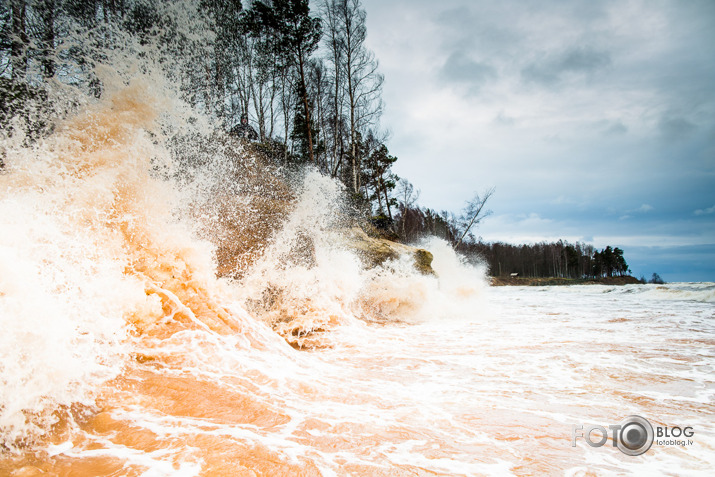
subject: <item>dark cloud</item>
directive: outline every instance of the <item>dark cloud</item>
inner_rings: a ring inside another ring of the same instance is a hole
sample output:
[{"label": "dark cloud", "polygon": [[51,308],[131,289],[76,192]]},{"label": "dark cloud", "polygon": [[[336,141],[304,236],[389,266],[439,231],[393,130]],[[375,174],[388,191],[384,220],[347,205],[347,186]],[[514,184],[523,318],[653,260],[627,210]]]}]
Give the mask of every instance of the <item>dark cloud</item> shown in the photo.
[{"label": "dark cloud", "polygon": [[546,86],[554,86],[560,83],[569,75],[575,75],[588,76],[612,64],[610,53],[587,47],[569,49],[560,53],[547,55],[522,69],[522,77],[525,81]]}]

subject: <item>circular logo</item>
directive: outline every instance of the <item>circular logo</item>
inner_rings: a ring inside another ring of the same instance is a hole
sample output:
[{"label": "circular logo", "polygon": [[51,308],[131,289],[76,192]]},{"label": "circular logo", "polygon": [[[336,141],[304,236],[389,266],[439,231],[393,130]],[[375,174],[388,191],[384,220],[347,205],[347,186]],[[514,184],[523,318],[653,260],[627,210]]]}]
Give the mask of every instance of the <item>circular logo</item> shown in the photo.
[{"label": "circular logo", "polygon": [[617,446],[624,454],[632,456],[637,456],[642,454],[649,450],[654,440],[654,434],[653,429],[649,421],[642,417],[634,415],[630,415],[621,421],[621,428],[618,435]]}]

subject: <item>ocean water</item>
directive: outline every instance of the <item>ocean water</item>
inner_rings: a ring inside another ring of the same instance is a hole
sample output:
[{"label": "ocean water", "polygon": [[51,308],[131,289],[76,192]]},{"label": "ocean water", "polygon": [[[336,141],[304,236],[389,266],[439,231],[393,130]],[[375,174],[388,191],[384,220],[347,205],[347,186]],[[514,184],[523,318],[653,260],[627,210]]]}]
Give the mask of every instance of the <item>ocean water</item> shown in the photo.
[{"label": "ocean water", "polygon": [[[715,283],[545,288],[490,287],[482,269],[464,264],[443,241],[431,240],[419,245],[433,252],[435,276],[416,273],[408,256],[366,269],[345,235],[340,186],[312,170],[293,180],[291,201],[257,202],[255,198],[279,197],[280,185],[241,180],[236,168],[256,173],[262,166],[229,141],[198,131],[200,147],[171,146],[166,124],[189,124],[157,91],[156,78],[140,77],[111,86],[100,101],[88,101],[76,114],[58,121],[52,135],[28,146],[18,135],[2,139],[5,167],[0,177],[0,475],[187,476],[711,475],[715,460]],[[630,457],[611,444],[593,447],[573,429],[615,425],[635,414],[671,435],[687,430],[688,438],[657,439],[645,454]],[[216,278],[226,244],[247,251],[239,274]],[[185,168],[187,157],[203,150],[209,150],[192,171]],[[264,223],[273,228],[260,239],[246,231]]]}]

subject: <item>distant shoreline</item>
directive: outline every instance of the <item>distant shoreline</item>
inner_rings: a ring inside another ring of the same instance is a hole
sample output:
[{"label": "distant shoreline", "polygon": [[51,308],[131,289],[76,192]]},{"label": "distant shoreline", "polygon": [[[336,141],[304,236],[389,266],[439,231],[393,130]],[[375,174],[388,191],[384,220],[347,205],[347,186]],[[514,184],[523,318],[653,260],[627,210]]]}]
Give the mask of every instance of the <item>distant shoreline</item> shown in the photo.
[{"label": "distant shoreline", "polygon": [[552,277],[490,277],[492,286],[553,286],[576,285],[619,285],[640,284],[643,282],[632,276],[621,276],[617,277],[612,277],[579,279]]}]

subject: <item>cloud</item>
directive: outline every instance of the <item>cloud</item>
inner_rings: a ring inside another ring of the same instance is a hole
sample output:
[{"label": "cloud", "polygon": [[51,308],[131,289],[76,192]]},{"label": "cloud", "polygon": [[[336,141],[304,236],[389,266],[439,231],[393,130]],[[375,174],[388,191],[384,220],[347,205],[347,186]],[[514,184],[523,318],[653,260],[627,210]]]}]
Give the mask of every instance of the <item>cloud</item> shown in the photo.
[{"label": "cloud", "polygon": [[654,210],[654,207],[648,204],[642,204],[640,208],[636,209],[636,212],[640,212],[645,213]]},{"label": "cloud", "polygon": [[609,136],[615,136],[624,135],[628,132],[628,128],[620,121],[610,122],[604,131],[604,135]]},{"label": "cloud", "polygon": [[495,69],[490,65],[486,63],[476,61],[463,51],[459,50],[452,53],[447,59],[440,71],[440,75],[442,79],[449,82],[466,84],[472,91],[476,91],[487,82],[497,77]]},{"label": "cloud", "polygon": [[471,10],[465,5],[441,11],[436,15],[434,20],[436,24],[446,27],[453,35],[461,38],[473,36],[474,29],[474,25],[480,23],[478,19]]},{"label": "cloud", "polygon": [[648,204],[643,203],[640,207],[626,211],[625,215],[620,216],[618,220],[625,220],[633,218],[633,214],[645,214],[654,211],[656,208]]},{"label": "cloud", "polygon": [[[464,2],[469,5],[463,5],[438,11],[431,19],[440,32],[439,42],[447,49],[466,48],[487,52],[492,52],[511,47],[520,41],[521,33],[513,28],[513,24],[507,21],[502,21],[503,16],[510,16],[510,12],[500,11],[500,5],[479,4],[475,5],[469,2]],[[410,5],[415,1],[411,0]],[[429,2],[434,6],[434,2]]]},{"label": "cloud", "polygon": [[715,205],[712,205],[714,206],[704,209],[699,209],[694,211],[693,214],[697,216],[704,215],[710,215],[715,213]]},{"label": "cloud", "polygon": [[529,83],[534,83],[546,86],[554,86],[560,84],[569,76],[589,76],[611,64],[611,55],[605,51],[600,51],[590,47],[571,48],[561,53],[548,55],[536,61],[532,61],[529,65],[523,68],[521,73],[522,79]]},{"label": "cloud", "polygon": [[697,126],[685,119],[678,116],[672,117],[665,115],[659,121],[658,127],[663,137],[669,140],[677,140],[682,139],[688,136],[697,129]]},{"label": "cloud", "polygon": [[504,111],[500,111],[493,121],[495,124],[503,126],[512,126],[516,124],[516,118],[507,115]]}]

